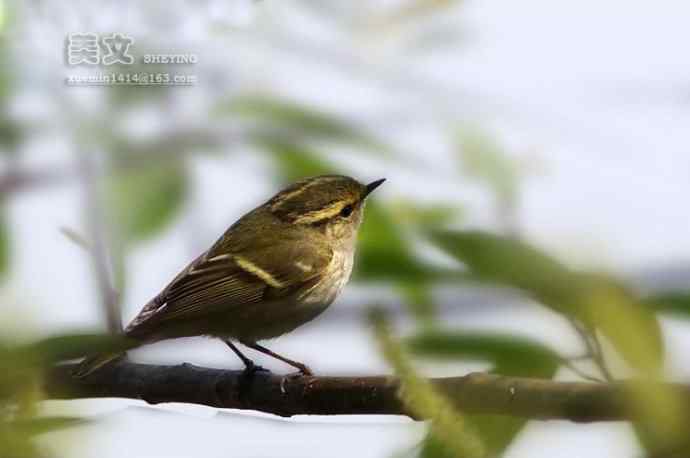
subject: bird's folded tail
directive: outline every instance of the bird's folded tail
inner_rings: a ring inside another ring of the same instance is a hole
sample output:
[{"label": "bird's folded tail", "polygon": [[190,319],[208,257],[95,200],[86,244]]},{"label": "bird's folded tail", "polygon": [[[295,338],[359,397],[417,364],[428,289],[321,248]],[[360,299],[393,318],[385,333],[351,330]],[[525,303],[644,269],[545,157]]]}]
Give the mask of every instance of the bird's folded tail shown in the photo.
[{"label": "bird's folded tail", "polygon": [[77,378],[84,378],[106,366],[122,359],[126,356],[126,352],[119,352],[115,353],[107,353],[99,354],[85,358],[73,372],[72,375]]}]

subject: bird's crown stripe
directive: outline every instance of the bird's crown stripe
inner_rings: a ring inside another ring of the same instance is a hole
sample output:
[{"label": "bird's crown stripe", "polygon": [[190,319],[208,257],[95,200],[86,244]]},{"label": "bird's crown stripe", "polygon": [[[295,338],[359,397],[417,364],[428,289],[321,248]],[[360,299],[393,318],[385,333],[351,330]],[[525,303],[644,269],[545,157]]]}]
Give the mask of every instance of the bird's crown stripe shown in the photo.
[{"label": "bird's crown stripe", "polygon": [[274,198],[275,200],[271,206],[271,210],[275,211],[288,201],[304,193],[308,189],[318,184],[330,182],[339,180],[337,177],[331,177],[325,176],[312,179],[303,183],[302,185],[295,189],[287,192],[280,193]]}]

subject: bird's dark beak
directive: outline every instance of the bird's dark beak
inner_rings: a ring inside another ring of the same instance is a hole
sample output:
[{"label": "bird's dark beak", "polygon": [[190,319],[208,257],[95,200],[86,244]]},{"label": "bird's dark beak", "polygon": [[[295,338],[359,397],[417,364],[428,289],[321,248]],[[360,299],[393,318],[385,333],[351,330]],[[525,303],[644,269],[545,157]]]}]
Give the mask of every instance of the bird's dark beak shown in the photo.
[{"label": "bird's dark beak", "polygon": [[369,194],[386,181],[386,180],[387,179],[384,178],[377,180],[366,185],[366,189],[363,198],[366,198]]}]

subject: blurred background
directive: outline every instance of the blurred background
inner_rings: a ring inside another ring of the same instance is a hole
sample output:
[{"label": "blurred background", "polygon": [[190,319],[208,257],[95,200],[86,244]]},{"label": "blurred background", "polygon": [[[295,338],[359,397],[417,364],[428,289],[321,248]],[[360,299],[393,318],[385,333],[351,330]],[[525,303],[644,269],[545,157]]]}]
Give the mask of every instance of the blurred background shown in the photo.
[{"label": "blurred background", "polygon": [[[362,2],[239,0],[180,1],[0,1],[0,340],[7,355],[52,335],[107,331],[106,304],[120,311],[125,324],[189,261],[210,246],[231,223],[294,179],[322,173],[344,173],[365,182],[388,178],[367,207],[354,279],[333,306],[317,320],[273,342],[271,349],[308,363],[318,374],[359,375],[391,372],[363,312],[374,303],[384,309],[397,338],[449,331],[460,340],[411,341],[418,374],[444,376],[502,367],[498,362],[518,356],[526,365],[507,373],[578,381],[582,376],[561,364],[542,364],[544,354],[576,359],[583,351],[583,340],[567,318],[517,292],[474,283],[462,266],[462,257],[430,235],[442,230],[478,230],[535,245],[570,268],[604,272],[626,283],[637,296],[673,298],[658,307],[667,379],[690,381],[687,289],[690,278],[690,224],[684,204],[690,192],[690,61],[679,53],[690,40],[690,5],[682,2],[598,2],[399,0]],[[428,424],[390,416],[300,417],[287,420],[260,413],[227,411],[188,405],[149,406],[134,400],[41,401],[21,358],[5,358],[7,377],[4,402],[18,399],[33,426],[20,428],[9,420],[0,424],[0,441],[14,456],[135,457],[362,457],[453,456],[429,443]],[[504,434],[488,447],[504,457],[629,457],[645,455],[638,428],[622,423],[510,422],[498,426]],[[164,342],[131,352],[135,361],[237,368],[240,364],[221,342],[200,338]],[[613,371],[622,376],[628,370],[612,348],[604,349]],[[260,357],[260,364],[279,373],[290,369]],[[40,418],[88,419],[75,427],[71,421],[39,422]],[[172,63],[149,63],[155,55],[174,56]],[[597,365],[584,360],[578,369],[596,374]]]}]

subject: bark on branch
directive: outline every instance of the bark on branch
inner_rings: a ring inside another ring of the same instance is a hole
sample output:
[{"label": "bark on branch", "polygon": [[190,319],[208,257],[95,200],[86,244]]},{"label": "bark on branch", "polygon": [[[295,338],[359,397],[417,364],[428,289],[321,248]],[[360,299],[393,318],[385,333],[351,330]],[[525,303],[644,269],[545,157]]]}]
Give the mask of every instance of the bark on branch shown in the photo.
[{"label": "bark on branch", "polygon": [[[287,417],[302,414],[325,415],[352,414],[376,414],[409,415],[397,397],[399,383],[398,378],[387,376],[351,377],[290,377],[261,372],[248,376],[241,372],[199,367],[188,364],[169,366],[136,364],[124,360],[96,372],[84,380],[76,379],[71,375],[74,365],[63,365],[53,368],[46,376],[44,388],[49,398],[58,399],[113,397],[140,399],[152,404],[168,402],[196,403],[221,408],[250,409]],[[499,414],[539,420],[558,419],[582,422],[626,420],[632,417],[627,401],[628,383],[580,383],[509,377],[480,373],[473,373],[465,376],[433,379],[433,383],[465,413]],[[690,409],[690,386],[670,385],[678,392]]]}]

